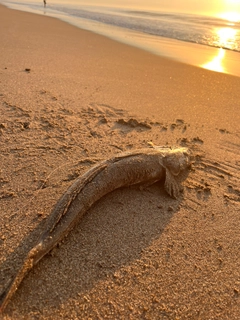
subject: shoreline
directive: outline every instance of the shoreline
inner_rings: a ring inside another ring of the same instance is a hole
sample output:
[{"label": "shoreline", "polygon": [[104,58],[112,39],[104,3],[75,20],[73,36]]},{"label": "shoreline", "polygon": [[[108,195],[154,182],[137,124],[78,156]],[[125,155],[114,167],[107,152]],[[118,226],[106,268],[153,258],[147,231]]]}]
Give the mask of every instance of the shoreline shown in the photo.
[{"label": "shoreline", "polygon": [[239,53],[222,48],[216,48],[204,45],[181,41],[174,39],[161,37],[134,31],[129,29],[121,28],[114,26],[105,25],[97,22],[54,13],[54,11],[48,11],[48,8],[42,8],[42,13],[36,10],[31,9],[27,10],[27,8],[23,9],[17,5],[9,5],[5,4],[5,6],[11,9],[50,17],[54,18],[79,28],[85,30],[104,36],[111,39],[143,50],[147,52],[179,62],[195,66],[216,72],[224,73],[240,77]]},{"label": "shoreline", "polygon": [[15,274],[30,248],[35,244],[54,205],[74,180],[100,161],[110,158],[121,151],[130,151],[154,145],[188,147],[194,159],[192,168],[182,182],[183,192],[176,201],[166,194],[162,183],[141,189],[135,187],[119,189],[107,195],[94,205],[60,245],[36,265],[23,281],[1,316],[4,320],[59,319],[138,319],[142,318],[197,319],[205,320],[214,319],[238,320],[240,316],[239,258],[240,190],[240,138],[239,77],[210,71],[164,58],[70,25],[59,20],[10,9],[0,5],[0,35],[1,41],[0,88],[0,202],[1,206],[0,225],[0,295]]}]

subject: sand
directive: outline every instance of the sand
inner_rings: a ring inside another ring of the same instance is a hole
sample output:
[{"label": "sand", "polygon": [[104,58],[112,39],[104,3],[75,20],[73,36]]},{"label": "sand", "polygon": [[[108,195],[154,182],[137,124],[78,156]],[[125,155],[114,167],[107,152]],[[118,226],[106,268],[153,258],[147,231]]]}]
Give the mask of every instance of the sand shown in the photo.
[{"label": "sand", "polygon": [[179,145],[189,147],[195,159],[188,176],[183,182],[184,192],[178,200],[171,199],[165,192],[161,184],[142,189],[135,187],[118,189],[96,203],[64,241],[40,262],[26,277],[0,317],[4,319],[234,319],[240,319],[240,236],[239,232],[240,216],[240,111],[239,92],[240,78],[210,71],[166,59],[88,32],[51,18],[16,11],[0,6],[0,57],[0,208],[0,293],[4,290],[10,278],[15,274],[28,251],[37,239],[52,208],[61,195],[74,180],[94,164],[119,152],[148,146],[149,142],[158,145]]}]

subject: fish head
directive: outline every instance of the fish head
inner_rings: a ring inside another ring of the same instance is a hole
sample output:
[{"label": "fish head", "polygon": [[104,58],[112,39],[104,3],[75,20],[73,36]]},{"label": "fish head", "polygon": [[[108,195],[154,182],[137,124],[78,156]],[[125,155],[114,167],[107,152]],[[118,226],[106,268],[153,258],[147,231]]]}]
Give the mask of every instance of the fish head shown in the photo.
[{"label": "fish head", "polygon": [[189,149],[184,147],[159,147],[161,146],[155,148],[161,155],[161,164],[167,169],[175,176],[176,176],[182,171],[190,167],[191,165],[191,154]]}]

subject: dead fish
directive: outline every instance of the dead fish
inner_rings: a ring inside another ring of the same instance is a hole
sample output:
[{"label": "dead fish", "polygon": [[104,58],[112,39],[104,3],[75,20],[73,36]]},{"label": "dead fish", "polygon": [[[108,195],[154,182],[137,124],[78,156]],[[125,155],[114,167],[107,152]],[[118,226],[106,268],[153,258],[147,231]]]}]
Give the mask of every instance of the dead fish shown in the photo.
[{"label": "dead fish", "polygon": [[0,312],[3,311],[11,297],[17,289],[22,280],[28,271],[35,265],[67,235],[91,206],[102,197],[108,193],[118,188],[138,184],[150,185],[163,179],[166,192],[173,198],[178,198],[180,191],[180,187],[175,178],[180,172],[186,169],[190,166],[190,153],[187,148],[179,147],[155,147],[150,148],[121,153],[94,166],[84,174],[76,179],[74,183],[69,187],[56,204],[53,210],[47,219],[44,230],[35,246],[29,251],[20,269],[4,291],[0,296]]}]

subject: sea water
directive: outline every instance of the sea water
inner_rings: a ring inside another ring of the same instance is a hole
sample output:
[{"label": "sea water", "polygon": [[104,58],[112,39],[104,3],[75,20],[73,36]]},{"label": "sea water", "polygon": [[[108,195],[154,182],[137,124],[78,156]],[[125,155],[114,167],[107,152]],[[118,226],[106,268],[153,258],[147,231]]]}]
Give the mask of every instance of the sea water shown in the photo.
[{"label": "sea water", "polygon": [[[115,6],[111,5],[99,5],[100,1],[95,1],[92,5],[81,4],[81,1],[75,0],[70,1],[64,0],[59,0],[47,1],[47,5],[45,9],[42,1],[33,0],[26,1],[18,0],[12,1],[0,0],[0,3],[4,4],[11,8],[42,14],[58,18],[82,28],[105,35],[111,38],[157,53],[191,63],[191,57],[180,54],[185,44],[192,44],[192,50],[198,50],[199,52],[205,47],[217,48],[215,56],[223,57],[223,52],[228,51],[235,52],[234,58],[236,63],[240,62],[240,21],[232,22],[221,18],[210,16],[195,14],[189,14],[177,12],[166,12],[162,11],[158,8],[147,9],[140,6],[129,5],[132,0],[127,1],[128,5]],[[218,67],[217,71],[225,71],[223,66]],[[200,66],[204,67],[204,63]]]}]

